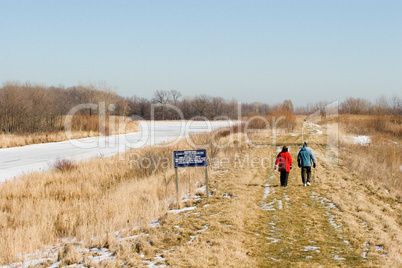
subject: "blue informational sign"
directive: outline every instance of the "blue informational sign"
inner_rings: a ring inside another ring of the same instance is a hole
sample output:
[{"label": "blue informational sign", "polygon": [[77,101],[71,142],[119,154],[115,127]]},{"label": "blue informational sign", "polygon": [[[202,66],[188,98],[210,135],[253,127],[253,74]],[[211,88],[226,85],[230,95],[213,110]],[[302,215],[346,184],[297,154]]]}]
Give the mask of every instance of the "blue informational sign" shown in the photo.
[{"label": "blue informational sign", "polygon": [[206,150],[186,150],[184,151],[174,151],[174,166],[175,168],[184,167],[190,167],[207,166],[207,157]]}]

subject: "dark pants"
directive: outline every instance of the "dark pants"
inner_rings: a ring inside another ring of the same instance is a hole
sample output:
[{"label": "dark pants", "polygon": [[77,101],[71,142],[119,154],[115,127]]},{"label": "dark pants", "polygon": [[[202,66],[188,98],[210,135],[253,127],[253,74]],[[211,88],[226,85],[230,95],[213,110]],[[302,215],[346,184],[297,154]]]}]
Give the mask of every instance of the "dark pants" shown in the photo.
[{"label": "dark pants", "polygon": [[302,167],[301,172],[302,180],[303,184],[307,183],[308,181],[310,184],[311,180],[311,167]]},{"label": "dark pants", "polygon": [[289,173],[290,172],[282,171],[280,173],[280,178],[281,186],[287,186],[288,179]]}]

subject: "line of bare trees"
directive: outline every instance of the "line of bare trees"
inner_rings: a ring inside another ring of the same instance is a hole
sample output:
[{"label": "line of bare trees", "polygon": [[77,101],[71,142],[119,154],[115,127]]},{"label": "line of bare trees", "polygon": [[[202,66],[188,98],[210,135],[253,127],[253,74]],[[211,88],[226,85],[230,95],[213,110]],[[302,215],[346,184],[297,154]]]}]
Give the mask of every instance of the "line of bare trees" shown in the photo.
[{"label": "line of bare trees", "polygon": [[[155,91],[152,98],[148,99],[135,96],[126,98],[120,96],[108,87],[104,85],[98,85],[76,86],[68,88],[58,87],[47,87],[28,83],[8,82],[0,89],[0,133],[42,132],[63,130],[64,126],[63,117],[74,107],[80,104],[88,103],[97,104],[101,102],[105,102],[106,115],[114,115],[129,116],[135,119],[144,119],[167,120],[203,118],[212,119],[237,119],[241,116],[254,115],[267,115],[280,108],[284,107],[293,113],[293,103],[287,99],[282,105],[270,105],[262,103],[243,103],[239,105],[235,99],[228,101],[221,97],[214,97],[203,94],[192,97],[183,97],[179,91],[173,90],[169,91],[161,90]],[[92,121],[99,113],[98,109],[88,108],[80,110],[77,115]]]},{"label": "line of bare trees", "polygon": [[[141,119],[172,120],[181,119],[181,115],[186,119],[202,118],[213,119],[236,119],[240,116],[263,115],[276,115],[283,112],[299,114],[310,114],[318,110],[324,114],[327,103],[323,101],[300,108],[294,108],[291,100],[285,100],[282,104],[270,105],[260,102],[238,104],[236,100],[226,100],[221,97],[215,97],[203,94],[192,97],[183,97],[179,91],[173,90],[159,90],[154,92],[153,97],[149,99],[135,96],[126,98],[118,95],[109,87],[103,84],[76,86],[68,88],[58,87],[47,87],[28,83],[8,82],[0,89],[0,132],[8,133],[56,131],[63,130],[64,126],[63,117],[74,107],[80,104],[89,103],[97,104],[101,102],[105,102],[106,115],[118,115]],[[381,114],[402,115],[399,96],[394,96],[389,99],[381,97],[373,103],[361,98],[349,98],[340,104],[340,113],[359,114]],[[78,115],[94,118],[99,113],[98,109],[87,108],[79,111]]]},{"label": "line of bare trees", "polygon": [[[394,95],[392,97],[388,98],[381,96],[372,102],[363,98],[356,98],[350,97],[339,103],[339,113],[342,114],[374,115],[389,115],[398,116],[402,115],[401,97]],[[307,115],[312,113],[318,111],[323,115],[325,115],[326,108],[330,103],[326,101],[320,101],[313,104],[309,104],[305,107],[299,107],[295,109],[295,114],[303,114]]]},{"label": "line of bare trees", "polygon": [[[67,114],[72,107],[84,103],[96,103],[103,101],[106,105],[116,103],[118,103],[121,97],[109,90],[99,90],[94,85],[72,87],[67,89],[52,87],[46,87],[27,83],[23,84],[16,82],[10,82],[5,84],[0,90],[0,133],[42,132],[63,130],[64,127],[63,116]],[[89,116],[96,115],[99,111],[90,108],[80,110],[78,114],[82,116],[86,115]]]},{"label": "line of bare trees", "polygon": [[221,97],[216,97],[203,94],[192,97],[186,97],[182,98],[182,94],[175,90],[167,91],[159,90],[154,93],[153,98],[149,99],[134,96],[129,99],[128,105],[131,112],[135,115],[145,119],[151,119],[153,111],[153,118],[157,120],[170,120],[179,119],[179,114],[172,106],[176,107],[181,112],[184,119],[198,118],[217,119],[225,119],[229,118],[235,121],[240,116],[257,115],[267,115],[278,109],[283,107],[293,112],[293,105],[291,100],[285,100],[283,104],[270,105],[258,102],[250,103],[240,103],[234,99],[228,101]]}]

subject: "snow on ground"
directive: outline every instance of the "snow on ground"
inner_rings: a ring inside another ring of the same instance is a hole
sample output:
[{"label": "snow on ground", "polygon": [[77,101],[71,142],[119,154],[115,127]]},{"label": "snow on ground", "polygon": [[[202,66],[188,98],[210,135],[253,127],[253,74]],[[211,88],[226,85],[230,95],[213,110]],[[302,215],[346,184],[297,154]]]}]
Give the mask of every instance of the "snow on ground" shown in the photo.
[{"label": "snow on ground", "polygon": [[[58,254],[58,250],[62,248],[62,244],[55,245],[46,250],[38,250],[33,253],[28,253],[23,255],[24,261],[8,265],[0,266],[0,268],[9,268],[24,267],[26,268],[43,264],[51,263],[49,267],[56,268],[61,267],[61,262],[57,260]],[[79,245],[74,246],[78,253],[82,254],[86,253],[90,259],[91,265],[95,265],[101,262],[115,259],[116,255],[107,248],[96,248],[98,247],[86,248]],[[145,255],[139,255],[144,259],[142,267],[166,267],[164,263],[163,253],[156,255],[153,260],[145,259]],[[150,235],[146,233],[143,233],[127,237],[122,237],[120,232],[116,230],[115,237],[117,242],[137,239],[138,237]],[[173,213],[179,215],[183,212],[187,212],[195,210],[198,207],[194,206],[192,207],[186,207],[179,209],[168,210],[169,213]],[[197,235],[190,236],[190,239],[187,243],[191,244],[201,233],[206,231],[209,229],[209,225],[205,224],[202,229],[196,231]],[[150,223],[150,227],[156,228],[160,226],[159,221],[155,220]],[[81,263],[77,263],[75,264],[69,265],[69,267],[87,267]],[[199,192],[206,192],[206,188],[205,185],[200,187],[195,191]],[[185,194],[181,201],[184,202],[188,199],[189,194]],[[64,243],[74,243],[78,242],[74,239],[70,241],[65,240]],[[173,227],[183,231],[185,229],[177,225]],[[170,251],[165,249],[164,253]],[[93,237],[94,241],[97,237]]]},{"label": "snow on ground", "polygon": [[167,122],[163,121],[140,121],[140,132],[102,137],[95,137],[58,142],[41,144],[36,144],[19,147],[0,149],[0,182],[13,177],[34,171],[45,171],[49,169],[49,165],[53,164],[57,159],[69,159],[75,161],[83,161],[97,157],[109,157],[126,151],[133,148],[141,148],[150,145],[165,143],[172,143],[192,134],[209,132],[222,127],[227,127],[236,123],[232,121],[171,121]]},{"label": "snow on ground", "polygon": [[353,142],[356,144],[360,144],[361,145],[366,146],[371,143],[371,138],[368,136],[358,136],[353,138]]},{"label": "snow on ground", "polygon": [[371,142],[371,138],[368,136],[360,135],[362,136],[357,136],[345,135],[344,137],[343,135],[343,140],[348,143],[358,144],[362,146],[368,146]]},{"label": "snow on ground", "polygon": [[187,207],[180,209],[173,210],[169,210],[168,212],[176,214],[178,214],[182,212],[194,210],[196,207],[194,206],[192,207]]},{"label": "snow on ground", "polygon": [[323,131],[321,130],[322,126],[321,126],[310,122],[302,124],[304,129],[304,124],[308,125],[306,126],[306,130],[310,132],[312,134],[319,134],[319,135],[323,134]]}]

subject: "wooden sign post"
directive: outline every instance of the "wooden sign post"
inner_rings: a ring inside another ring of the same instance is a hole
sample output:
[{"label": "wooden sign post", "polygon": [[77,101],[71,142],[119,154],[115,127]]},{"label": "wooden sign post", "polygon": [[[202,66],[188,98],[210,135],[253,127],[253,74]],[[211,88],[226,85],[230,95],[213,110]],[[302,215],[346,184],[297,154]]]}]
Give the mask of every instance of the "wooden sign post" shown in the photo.
[{"label": "wooden sign post", "polygon": [[209,198],[209,189],[208,174],[207,159],[207,155],[206,150],[186,150],[184,151],[174,151],[174,164],[176,179],[176,188],[177,204],[179,204],[179,194],[178,173],[177,168],[188,167],[196,167],[205,166],[205,176],[206,188],[207,202]]}]

